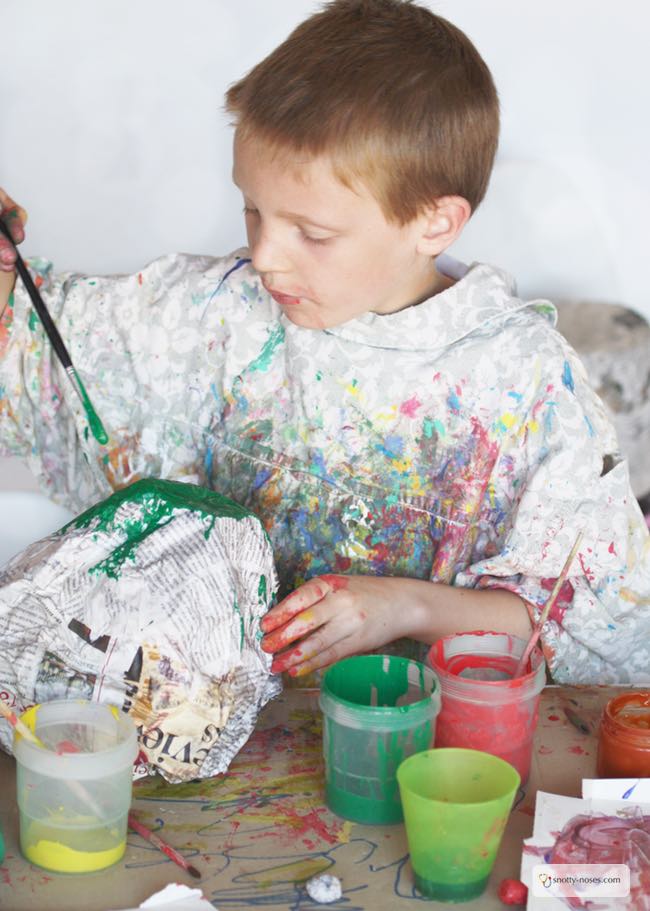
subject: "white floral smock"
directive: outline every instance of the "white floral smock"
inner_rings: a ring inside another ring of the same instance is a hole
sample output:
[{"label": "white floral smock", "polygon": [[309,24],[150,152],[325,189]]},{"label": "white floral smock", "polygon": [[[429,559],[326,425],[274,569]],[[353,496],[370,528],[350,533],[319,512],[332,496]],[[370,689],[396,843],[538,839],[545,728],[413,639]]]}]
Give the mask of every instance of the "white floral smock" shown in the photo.
[{"label": "white floral smock", "polygon": [[167,255],[134,275],[95,277],[52,273],[48,263],[32,261],[42,292],[111,440],[103,447],[93,439],[82,408],[52,349],[20,283],[0,325],[0,452],[25,457],[48,496],[78,512],[142,475],[186,480],[218,490],[260,515],[272,539],[283,595],[311,576],[327,572],[406,576],[452,582],[457,586],[507,588],[525,599],[535,619],[581,530],[583,543],[542,637],[546,657],[555,681],[579,683],[650,683],[650,549],[648,531],[629,486],[627,465],[618,452],[615,433],[573,350],[554,329],[555,309],[546,301],[520,301],[507,274],[487,265],[473,265],[453,287],[416,306],[388,315],[369,314],[328,330],[308,330],[290,323],[261,285],[244,249],[227,258]]}]

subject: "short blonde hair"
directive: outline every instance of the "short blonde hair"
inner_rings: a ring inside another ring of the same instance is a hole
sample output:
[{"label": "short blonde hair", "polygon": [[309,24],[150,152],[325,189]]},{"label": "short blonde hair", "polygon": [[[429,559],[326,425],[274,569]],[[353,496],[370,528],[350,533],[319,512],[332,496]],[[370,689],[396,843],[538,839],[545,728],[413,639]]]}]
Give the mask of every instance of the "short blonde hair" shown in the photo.
[{"label": "short blonde hair", "polygon": [[485,195],[497,147],[499,127],[498,96],[488,67],[464,33],[426,8],[405,0],[333,0],[298,26],[283,43],[226,92],[226,106],[242,138],[259,139],[278,153],[330,157],[335,175],[349,187],[359,180],[373,193],[387,219],[404,225],[444,195],[460,195],[475,209]]}]

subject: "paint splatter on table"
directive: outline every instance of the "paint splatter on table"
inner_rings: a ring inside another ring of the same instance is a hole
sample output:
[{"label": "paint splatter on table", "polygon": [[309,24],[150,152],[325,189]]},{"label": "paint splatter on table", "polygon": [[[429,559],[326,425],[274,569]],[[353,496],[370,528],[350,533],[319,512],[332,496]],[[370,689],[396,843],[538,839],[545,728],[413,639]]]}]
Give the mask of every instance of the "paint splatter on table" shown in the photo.
[{"label": "paint splatter on table", "polygon": [[[46,874],[23,859],[18,852],[13,759],[0,754],[0,779],[6,786],[0,796],[0,816],[7,844],[7,856],[0,870],[0,907],[18,911],[40,907],[53,911],[102,911],[135,905],[168,882],[179,881],[200,885],[206,897],[221,911],[239,911],[262,907],[268,911],[300,911],[314,907],[304,886],[308,878],[326,871],[342,881],[343,898],[329,907],[351,911],[414,908],[423,899],[414,892],[403,826],[369,827],[345,821],[325,808],[320,716],[316,692],[291,689],[264,709],[253,734],[225,775],[174,786],[154,777],[135,783],[133,808],[140,820],[175,847],[203,873],[200,883],[193,881],[150,845],[130,832],[124,861],[103,873],[85,877],[68,877]],[[578,796],[581,778],[595,775],[597,728],[603,705],[620,687],[548,687],[543,690],[529,786],[517,799],[486,894],[464,908],[503,909],[496,892],[503,877],[519,877],[522,839],[530,835],[536,788]],[[563,707],[571,707],[590,727],[591,733],[585,734],[569,721]]]}]

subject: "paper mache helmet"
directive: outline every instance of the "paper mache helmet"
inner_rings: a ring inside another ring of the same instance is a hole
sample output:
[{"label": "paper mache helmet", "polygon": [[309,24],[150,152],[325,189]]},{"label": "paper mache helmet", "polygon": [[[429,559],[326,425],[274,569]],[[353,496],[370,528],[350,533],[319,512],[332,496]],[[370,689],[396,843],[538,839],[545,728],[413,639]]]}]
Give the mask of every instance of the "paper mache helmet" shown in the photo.
[{"label": "paper mache helmet", "polygon": [[[222,773],[251,734],[261,707],[280,690],[279,680],[270,675],[271,656],[261,650],[260,620],[271,605],[278,585],[270,542],[259,519],[227,498],[194,485],[153,479],[139,481],[97,504],[57,532],[29,546],[0,570],[0,692],[17,713],[30,705],[62,698],[81,698],[114,705],[131,715],[137,727],[141,762],[173,783]],[[0,723],[0,746],[11,750],[11,728]]]}]

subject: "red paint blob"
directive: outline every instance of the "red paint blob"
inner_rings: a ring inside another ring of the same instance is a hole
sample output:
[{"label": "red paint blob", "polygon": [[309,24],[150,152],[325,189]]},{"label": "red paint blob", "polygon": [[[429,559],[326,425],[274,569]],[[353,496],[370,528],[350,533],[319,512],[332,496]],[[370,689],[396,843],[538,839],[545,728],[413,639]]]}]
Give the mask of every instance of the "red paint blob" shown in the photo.
[{"label": "red paint blob", "polygon": [[527,886],[519,880],[507,878],[501,881],[498,890],[498,897],[504,904],[511,905],[521,905],[525,904],[527,900],[528,890]]},{"label": "red paint blob", "polygon": [[549,721],[556,721],[560,720],[558,715],[549,715],[548,718]]}]

